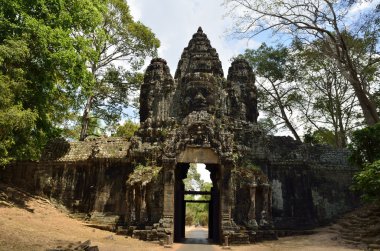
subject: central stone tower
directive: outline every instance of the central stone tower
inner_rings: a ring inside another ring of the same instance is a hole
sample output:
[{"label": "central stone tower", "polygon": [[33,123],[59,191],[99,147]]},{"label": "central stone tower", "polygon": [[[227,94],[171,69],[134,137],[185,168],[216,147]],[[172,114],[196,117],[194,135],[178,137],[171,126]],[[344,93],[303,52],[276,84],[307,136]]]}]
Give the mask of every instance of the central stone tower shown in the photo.
[{"label": "central stone tower", "polygon": [[[173,80],[166,62],[162,59],[153,59],[147,69],[145,74],[144,83],[141,88],[140,101],[140,112],[141,128],[138,134],[138,142],[151,148],[158,147],[159,157],[154,159],[163,166],[164,182],[163,222],[169,233],[173,232],[175,242],[184,237],[185,211],[183,178],[185,178],[190,163],[204,163],[210,172],[213,183],[210,206],[210,225],[209,237],[219,243],[224,236],[230,236],[239,230],[232,217],[234,206],[233,171],[242,160],[241,156],[254,152],[257,156],[261,154],[257,148],[253,152],[252,135],[261,135],[256,123],[258,117],[255,79],[252,69],[246,61],[241,59],[235,60],[229,69],[227,80],[224,78],[222,66],[218,54],[200,27],[183,52]],[[249,170],[251,188],[246,217],[239,217],[250,229],[258,229],[256,215],[270,215],[270,189],[267,178],[261,170]],[[256,198],[261,200],[259,214],[256,209],[255,202]],[[256,189],[259,185],[261,193],[256,196]],[[137,144],[136,150],[141,149],[141,145]],[[270,225],[267,217],[264,224]]]}]

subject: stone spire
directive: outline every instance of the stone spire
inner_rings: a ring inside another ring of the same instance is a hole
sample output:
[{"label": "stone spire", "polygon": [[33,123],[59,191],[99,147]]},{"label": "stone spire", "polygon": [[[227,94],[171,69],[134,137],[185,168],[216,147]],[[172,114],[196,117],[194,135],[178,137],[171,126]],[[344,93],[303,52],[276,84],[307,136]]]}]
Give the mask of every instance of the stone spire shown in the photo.
[{"label": "stone spire", "polygon": [[173,106],[174,115],[176,113],[181,120],[194,111],[197,112],[204,111],[215,116],[218,112],[220,105],[217,97],[221,96],[222,88],[224,81],[222,65],[217,52],[211,45],[209,40],[200,26],[189,42],[188,46],[184,49],[175,74],[175,79],[178,84],[175,96],[175,102],[177,105]]},{"label": "stone spire", "polygon": [[140,121],[141,123],[147,120],[148,118],[157,121],[162,121],[168,119],[169,105],[171,101],[171,94],[173,91],[174,85],[174,81],[170,73],[170,70],[165,60],[160,58],[152,59],[150,65],[148,66],[144,76],[144,82],[141,87],[140,96]]},{"label": "stone spire", "polygon": [[255,123],[257,122],[257,118],[259,114],[257,108],[257,90],[255,84],[255,77],[252,68],[246,60],[242,59],[235,59],[232,63],[228,71],[227,84],[227,104],[228,114],[236,119],[244,120]]},{"label": "stone spire", "polygon": [[192,37],[188,45],[184,50],[180,59],[175,76],[175,79],[180,79],[188,73],[210,73],[217,77],[223,77],[223,72],[222,65],[217,52],[211,45],[209,40],[204,32],[200,26],[196,33]]}]

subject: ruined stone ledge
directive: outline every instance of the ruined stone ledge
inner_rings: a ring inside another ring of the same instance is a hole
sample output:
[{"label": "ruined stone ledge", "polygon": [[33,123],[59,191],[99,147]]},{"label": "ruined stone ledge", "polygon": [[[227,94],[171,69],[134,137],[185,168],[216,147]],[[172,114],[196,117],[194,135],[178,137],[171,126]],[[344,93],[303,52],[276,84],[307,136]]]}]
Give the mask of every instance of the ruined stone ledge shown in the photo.
[{"label": "ruined stone ledge", "polygon": [[285,169],[294,169],[315,170],[321,170],[342,171],[358,171],[358,168],[353,166],[345,165],[347,166],[337,165],[326,165],[328,164],[322,165],[318,164],[318,162],[297,161],[290,161],[286,160],[288,161],[271,161],[270,164],[273,167],[279,167]]}]

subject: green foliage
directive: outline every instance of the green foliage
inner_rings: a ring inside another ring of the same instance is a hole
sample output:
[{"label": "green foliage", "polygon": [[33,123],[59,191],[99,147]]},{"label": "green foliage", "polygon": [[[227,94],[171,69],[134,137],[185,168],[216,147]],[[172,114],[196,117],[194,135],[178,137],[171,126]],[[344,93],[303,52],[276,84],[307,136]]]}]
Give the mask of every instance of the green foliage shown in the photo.
[{"label": "green foliage", "polygon": [[29,108],[24,108],[18,97],[23,95],[27,86],[27,82],[25,79],[25,72],[20,66],[27,59],[29,52],[26,42],[21,40],[6,40],[0,46],[0,65],[4,66],[0,73],[0,161],[0,165],[6,165],[11,161],[16,159],[33,158],[38,158],[38,149],[35,149],[34,143],[38,145],[35,129],[36,121],[38,116],[37,112]]},{"label": "green foliage", "polygon": [[[309,124],[310,129],[318,134],[323,134],[326,140],[320,143],[328,143],[337,147],[343,148],[347,146],[347,137],[352,131],[363,123],[363,116],[359,106],[357,97],[344,75],[334,63],[320,55],[326,46],[325,42],[322,38],[311,43],[313,46],[303,46],[298,45],[296,51],[294,52],[297,59],[300,70],[299,84],[300,88],[304,94],[303,100],[299,104],[303,121]],[[329,142],[327,131],[331,131],[334,136],[330,138],[333,142]]]},{"label": "green foliage", "polygon": [[196,225],[207,226],[208,224],[208,219],[209,215],[208,210],[208,204],[206,203],[187,203],[186,206],[186,215],[185,222],[186,220],[186,225]]},{"label": "green foliage", "polygon": [[[81,128],[80,119],[82,117],[74,113],[70,116],[68,116],[69,119],[60,125],[61,132],[60,133],[63,137],[69,140],[75,141],[76,140],[80,137]],[[101,120],[96,118],[91,118],[88,125],[87,134],[89,136],[94,136],[96,137],[101,136],[106,134],[106,130],[105,129],[101,124]]]},{"label": "green foliage", "polygon": [[[209,205],[208,203],[186,203],[186,216],[185,220],[187,225],[197,225],[206,226],[208,225]],[[185,190],[196,191],[211,191],[212,185],[211,183],[205,182],[202,180],[200,175],[197,171],[196,164],[191,163],[187,174],[187,178],[183,180],[185,186]],[[186,195],[184,199],[191,200],[210,200],[210,195]]]},{"label": "green foliage", "polygon": [[138,184],[142,186],[145,186],[152,181],[157,178],[162,168],[155,165],[146,165],[138,164],[135,168],[132,174],[130,174],[128,180],[127,179],[127,184],[132,186]]},{"label": "green foliage", "polygon": [[362,198],[367,201],[380,201],[380,160],[378,160],[370,164],[364,164],[364,166],[362,170],[354,176],[355,186],[354,184],[354,189],[355,189],[362,192],[363,193]]},{"label": "green foliage", "polygon": [[60,134],[59,126],[69,116],[75,90],[87,78],[88,74],[85,63],[85,57],[82,53],[86,46],[84,37],[74,37],[73,33],[87,30],[100,21],[101,16],[99,11],[100,1],[80,0],[76,1],[32,0],[0,0],[0,72],[0,78],[2,94],[0,98],[2,126],[0,138],[1,152],[0,158],[3,164],[10,160],[33,159],[38,159],[41,149],[50,138],[56,137]]},{"label": "green foliage", "polygon": [[264,117],[266,118],[259,118],[258,123],[258,124],[265,134],[268,134],[273,135],[278,132],[278,128],[277,130],[276,125],[273,119],[269,117]]},{"label": "green foliage", "polygon": [[355,163],[360,166],[365,164],[372,163],[377,160],[380,160],[380,123],[378,123],[373,126],[367,127],[360,130],[354,131],[352,137],[352,141],[349,147],[352,153],[351,160]]},{"label": "green foliage", "polygon": [[[84,88],[78,89],[78,98],[81,104],[79,106],[83,112],[81,123],[82,127],[80,138],[82,140],[86,137],[88,124],[89,120],[93,117],[100,119],[108,126],[114,126],[120,119],[123,114],[124,109],[134,102],[129,99],[132,93],[139,87],[143,80],[142,74],[137,72],[144,64],[146,57],[151,56],[156,56],[157,49],[160,45],[159,41],[151,30],[140,22],[134,21],[130,13],[128,3],[123,0],[107,0],[102,14],[102,21],[87,34],[89,48],[87,64],[91,73],[89,81],[84,83]],[[123,61],[126,68],[113,66],[116,61]]]},{"label": "green foliage", "polygon": [[352,138],[352,143],[350,144],[350,148],[352,152],[351,161],[352,161],[361,167],[361,169],[354,177],[355,184],[354,184],[353,188],[358,191],[361,191],[363,199],[371,201],[380,201],[380,122],[374,125],[354,132]]},{"label": "green foliage", "polygon": [[190,163],[190,166],[187,173],[187,177],[183,180],[185,186],[185,190],[195,190],[193,191],[199,190],[201,189],[204,182],[201,178],[200,173],[198,173],[197,169],[197,165],[194,163]]},{"label": "green foliage", "polygon": [[258,49],[254,50],[249,49],[245,51],[243,55],[237,57],[246,59],[253,68],[257,76],[258,98],[260,100],[259,104],[259,110],[264,112],[267,117],[264,124],[267,129],[271,129],[270,134],[283,128],[287,128],[292,133],[296,140],[301,140],[296,130],[293,119],[294,116],[293,111],[296,105],[302,98],[298,88],[294,83],[297,77],[297,69],[292,56],[288,48],[280,45],[275,47],[267,46],[264,42]]},{"label": "green foliage", "polygon": [[259,171],[261,170],[260,167],[254,164],[250,161],[244,161],[246,162],[242,163],[241,167],[249,170],[255,171]]},{"label": "green foliage", "polygon": [[258,166],[254,165],[242,166],[244,165],[240,166],[239,166],[232,170],[232,175],[233,173],[234,178],[239,180],[239,182],[248,184],[252,183],[252,179],[253,181],[257,176],[262,174],[263,173],[261,169]]},{"label": "green foliage", "polygon": [[[84,110],[88,111],[86,118],[86,134],[100,133],[104,126],[113,123],[120,118],[120,114],[129,101],[128,96],[142,83],[142,74],[135,71],[143,64],[145,57],[155,55],[159,42],[151,30],[139,22],[135,22],[129,12],[129,8],[125,1],[121,0],[0,0],[0,85],[1,89],[0,100],[0,163],[5,164],[12,160],[38,159],[42,148],[49,139],[64,135],[71,138],[81,133],[77,126],[84,120],[77,115]],[[127,60],[129,69],[118,68],[112,65],[113,60]],[[91,104],[84,109],[91,97]]]},{"label": "green foliage", "polygon": [[[307,48],[312,48],[314,54],[324,61],[329,61],[334,71],[339,73],[347,81],[347,85],[357,98],[365,123],[371,125],[380,122],[377,106],[372,97],[373,92],[379,81],[379,62],[378,58],[379,52],[379,16],[378,5],[372,3],[368,7],[361,10],[359,14],[352,15],[360,3],[356,1],[339,0],[335,1],[320,1],[316,4],[314,0],[295,1],[291,0],[280,0],[276,1],[268,0],[257,1],[253,0],[225,0],[225,4],[229,10],[228,14],[235,20],[233,30],[237,36],[251,38],[263,32],[272,32],[282,38],[284,34],[295,40],[294,45],[296,49]],[[268,75],[281,79],[280,68],[271,69],[271,61],[267,61]],[[302,70],[302,66],[297,68]]]},{"label": "green foliage", "polygon": [[305,143],[318,144],[325,144],[329,145],[334,146],[336,145],[334,132],[325,128],[321,128],[319,129],[312,132],[311,132],[310,128],[304,136],[304,141]]},{"label": "green foliage", "polygon": [[114,136],[120,137],[124,137],[128,139],[130,139],[139,128],[139,124],[132,122],[134,121],[128,120],[124,123],[124,124],[117,127],[116,132]]},{"label": "green foliage", "polygon": [[246,59],[252,66],[257,76],[256,83],[258,88],[259,110],[263,112],[264,117],[259,122],[270,135],[282,129],[288,129],[297,140],[301,140],[298,134],[298,129],[301,125],[305,128],[309,128],[313,133],[309,132],[305,137],[307,141],[312,141],[316,143],[327,143],[342,148],[347,146],[347,137],[353,129],[359,127],[362,120],[361,112],[354,91],[350,88],[350,84],[336,66],[328,59],[321,57],[320,51],[325,47],[323,39],[313,41],[312,46],[306,46],[295,39],[292,44],[287,47],[279,45],[274,47],[263,44],[256,50],[246,50],[244,54],[239,56]]},{"label": "green foliage", "polygon": [[276,47],[267,46],[264,42],[260,47],[256,50],[247,49],[241,57],[247,60],[252,65],[255,70],[256,74],[265,78],[269,79],[273,82],[286,79],[290,81],[294,78],[297,71],[293,66],[291,57],[290,57],[288,48],[280,45]]}]

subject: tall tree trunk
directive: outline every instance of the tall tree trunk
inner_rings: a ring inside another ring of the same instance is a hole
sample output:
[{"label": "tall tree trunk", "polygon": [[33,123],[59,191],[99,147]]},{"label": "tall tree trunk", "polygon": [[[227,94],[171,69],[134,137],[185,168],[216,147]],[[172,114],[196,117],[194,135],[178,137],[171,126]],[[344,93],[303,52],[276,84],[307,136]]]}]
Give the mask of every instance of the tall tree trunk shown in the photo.
[{"label": "tall tree trunk", "polygon": [[380,122],[380,118],[377,112],[375,103],[369,98],[370,95],[366,89],[364,89],[363,85],[358,76],[358,72],[356,67],[352,61],[351,57],[346,45],[344,37],[340,34],[338,29],[337,29],[339,36],[339,42],[330,38],[329,41],[328,46],[331,53],[329,56],[334,58],[336,62],[338,67],[341,71],[342,75],[347,79],[353,88],[354,92],[358,99],[360,105],[363,112],[363,115],[367,125],[373,125]]},{"label": "tall tree trunk", "polygon": [[283,104],[280,96],[276,87],[273,82],[274,81],[269,81],[271,84],[276,96],[277,103],[281,112],[281,116],[285,123],[287,127],[291,132],[297,141],[301,141],[300,137],[299,136],[289,119],[285,111],[285,108]]},{"label": "tall tree trunk", "polygon": [[373,125],[379,122],[380,122],[379,114],[377,113],[376,106],[373,101],[369,98],[366,92],[362,87],[362,85],[359,79],[355,76],[349,80],[351,84],[358,99],[360,105],[363,112],[364,118],[368,126],[369,125]]},{"label": "tall tree trunk", "polygon": [[337,139],[337,147],[340,148],[345,148],[346,146],[346,128],[344,127],[343,118],[344,115],[343,114],[341,103],[339,102],[338,98],[335,99],[336,109],[336,115],[337,129],[336,133]]},{"label": "tall tree trunk", "polygon": [[342,119],[339,119],[339,123],[338,138],[338,147],[343,148],[345,148],[347,146],[346,131],[344,127]]},{"label": "tall tree trunk", "polygon": [[90,120],[90,113],[92,106],[93,99],[94,97],[92,95],[88,97],[85,108],[83,112],[82,119],[81,127],[81,131],[79,140],[82,141],[86,138],[88,132],[88,128]]},{"label": "tall tree trunk", "polygon": [[287,127],[291,132],[297,141],[301,141],[301,140],[298,134],[292,124],[288,118],[287,114],[286,114],[284,106],[282,104],[280,99],[279,98],[278,103],[281,112],[281,116],[285,123],[285,124]]},{"label": "tall tree trunk", "polygon": [[291,123],[288,119],[286,115],[285,117],[283,117],[284,120],[286,125],[288,128],[290,130],[297,141],[301,141],[301,140],[298,134],[294,128]]}]

